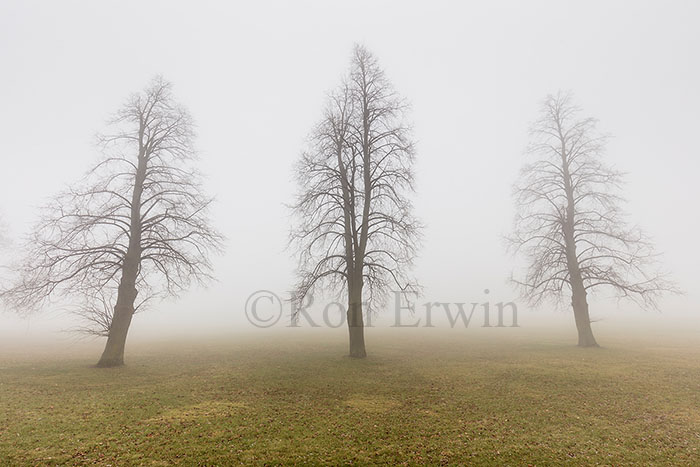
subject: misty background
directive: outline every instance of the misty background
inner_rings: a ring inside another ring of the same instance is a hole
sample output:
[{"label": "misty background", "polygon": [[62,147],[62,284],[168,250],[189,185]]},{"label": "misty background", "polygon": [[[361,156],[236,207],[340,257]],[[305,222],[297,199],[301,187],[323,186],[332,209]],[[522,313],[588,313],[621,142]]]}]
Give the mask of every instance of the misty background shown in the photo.
[{"label": "misty background", "polygon": [[[197,332],[232,333],[256,329],[245,320],[244,305],[249,294],[264,288],[283,295],[293,286],[296,262],[286,247],[290,212],[285,206],[293,197],[292,165],[305,147],[305,139],[322,114],[327,92],[336,86],[347,69],[354,42],[365,44],[376,56],[400,95],[411,101],[417,150],[415,211],[428,227],[414,273],[425,288],[423,301],[464,302],[517,300],[517,293],[506,280],[521,263],[506,252],[502,237],[511,231],[514,212],[511,188],[523,163],[528,128],[546,94],[571,89],[584,114],[600,119],[599,128],[615,136],[608,145],[607,162],[627,173],[625,191],[630,222],[640,225],[654,240],[664,266],[687,294],[662,298],[659,311],[643,312],[633,303],[593,298],[590,310],[596,329],[631,319],[652,329],[667,326],[700,331],[700,295],[696,287],[700,220],[695,204],[700,198],[697,134],[700,130],[700,3],[691,1],[653,2],[396,2],[94,2],[5,2],[0,5],[0,156],[3,162],[0,213],[12,244],[2,256],[3,265],[36,220],[38,208],[51,196],[80,178],[98,156],[93,137],[130,94],[143,88],[156,73],[173,82],[175,98],[189,108],[199,128],[197,141],[206,190],[218,199],[212,211],[213,224],[228,237],[226,254],[213,260],[218,281],[206,289],[192,289],[178,299],[161,302],[136,317],[131,337]],[[72,317],[50,310],[26,320],[0,312],[0,340],[26,342],[47,333],[57,340],[71,338],[60,331],[73,327]],[[520,302],[520,326],[535,327],[562,319],[573,333],[573,315],[551,305],[535,310]],[[391,322],[391,309],[381,318]]]}]

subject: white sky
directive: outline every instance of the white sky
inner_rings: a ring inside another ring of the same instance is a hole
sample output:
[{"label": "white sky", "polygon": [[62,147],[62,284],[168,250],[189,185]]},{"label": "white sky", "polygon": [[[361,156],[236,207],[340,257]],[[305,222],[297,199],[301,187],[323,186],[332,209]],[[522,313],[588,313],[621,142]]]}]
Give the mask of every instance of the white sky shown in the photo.
[{"label": "white sky", "polygon": [[[510,230],[513,216],[511,188],[522,162],[528,125],[546,94],[570,88],[587,114],[600,118],[600,128],[616,136],[609,146],[609,161],[628,174],[629,217],[654,237],[665,264],[687,294],[662,301],[663,319],[683,320],[700,310],[697,282],[700,185],[697,181],[700,168],[697,139],[700,127],[700,1],[620,1],[438,2],[381,1],[177,2],[173,1],[45,2],[3,0],[0,4],[0,153],[3,177],[0,186],[0,210],[14,238],[20,238],[35,219],[35,207],[68,183],[75,181],[97,156],[92,137],[130,93],[142,89],[157,72],[174,83],[176,97],[190,108],[199,126],[198,144],[209,192],[216,195],[215,223],[229,238],[227,254],[215,261],[219,281],[206,291],[195,290],[136,319],[133,329],[155,329],[167,318],[178,329],[246,329],[242,308],[248,294],[262,288],[282,294],[292,286],[295,262],[285,250],[289,219],[285,206],[294,190],[291,167],[303,148],[304,139],[321,114],[325,93],[336,86],[348,67],[353,42],[361,42],[374,52],[398,91],[412,103],[418,150],[416,212],[427,225],[425,244],[415,271],[430,301],[483,301],[483,288],[489,288],[494,301],[516,298],[506,281],[514,265],[500,238]],[[50,314],[23,321],[0,313],[0,330],[66,328],[65,318]],[[616,302],[603,302],[591,309],[594,317],[617,313]],[[549,309],[537,312],[546,319]]]}]

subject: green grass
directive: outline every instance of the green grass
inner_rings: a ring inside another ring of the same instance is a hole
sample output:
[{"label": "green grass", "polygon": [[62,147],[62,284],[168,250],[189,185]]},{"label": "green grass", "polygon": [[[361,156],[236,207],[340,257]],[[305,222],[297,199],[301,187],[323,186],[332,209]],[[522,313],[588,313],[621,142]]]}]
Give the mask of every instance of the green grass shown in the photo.
[{"label": "green grass", "polygon": [[651,464],[700,465],[700,350],[670,345],[646,350],[639,342],[609,339],[607,349],[578,349],[568,341],[529,337],[492,340],[492,336],[398,330],[393,333],[370,332],[368,339],[369,358],[357,361],[345,357],[344,333],[298,334],[286,340],[275,334],[231,342],[131,345],[124,368],[103,370],[90,367],[98,353],[64,356],[0,357],[0,457],[2,465],[170,465],[287,464],[454,463],[514,465]]}]

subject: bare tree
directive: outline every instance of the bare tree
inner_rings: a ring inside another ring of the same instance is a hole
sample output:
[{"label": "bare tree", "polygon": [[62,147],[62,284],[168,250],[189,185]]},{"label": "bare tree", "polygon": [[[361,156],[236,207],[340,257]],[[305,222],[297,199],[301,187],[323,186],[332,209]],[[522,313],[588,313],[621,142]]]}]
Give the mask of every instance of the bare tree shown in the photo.
[{"label": "bare tree", "polygon": [[300,191],[293,209],[298,221],[292,232],[292,243],[298,247],[300,255],[299,281],[295,289],[294,300],[301,301],[317,287],[326,286],[347,296],[348,304],[347,315],[350,357],[366,357],[364,337],[363,301],[367,301],[369,311],[379,308],[383,304],[390,286],[403,291],[414,290],[417,286],[406,277],[418,245],[420,224],[413,218],[412,205],[408,197],[413,190],[413,175],[414,147],[410,137],[410,130],[404,123],[405,104],[398,98],[372,55],[363,47],[355,46],[350,74],[338,92],[331,96],[323,118],[312,134],[310,148],[296,165],[296,173]]},{"label": "bare tree", "polygon": [[175,295],[190,285],[193,280],[202,282],[210,278],[209,253],[221,249],[221,237],[209,224],[207,210],[211,200],[202,193],[199,175],[195,168],[196,154],[193,148],[193,124],[189,113],[173,100],[170,84],[157,77],[144,92],[132,95],[110,123],[110,132],[99,137],[104,156],[79,183],[59,195],[44,208],[42,216],[26,246],[26,258],[19,269],[20,278],[15,285],[3,292],[3,298],[18,311],[32,311],[44,306],[54,295],[78,302],[77,313],[87,319],[87,332],[107,336],[107,344],[97,366],[108,367],[123,365],[125,342],[134,312],[151,298]]},{"label": "bare tree", "polygon": [[580,109],[574,105],[570,94],[560,93],[545,99],[539,118],[531,128],[531,142],[527,153],[536,160],[525,165],[515,191],[518,213],[516,217],[515,232],[510,241],[511,246],[524,254],[530,266],[524,279],[515,281],[522,289],[527,298],[535,305],[550,297],[560,299],[570,293],[579,339],[577,345],[587,347],[598,345],[592,333],[587,296],[594,290],[606,287],[613,290],[620,298],[629,298],[644,306],[656,306],[656,299],[665,291],[676,291],[674,287],[658,269],[653,247],[641,230],[627,225],[620,207],[623,201],[620,193],[622,174],[609,167],[601,160],[608,137],[598,132],[596,119],[579,117]]}]

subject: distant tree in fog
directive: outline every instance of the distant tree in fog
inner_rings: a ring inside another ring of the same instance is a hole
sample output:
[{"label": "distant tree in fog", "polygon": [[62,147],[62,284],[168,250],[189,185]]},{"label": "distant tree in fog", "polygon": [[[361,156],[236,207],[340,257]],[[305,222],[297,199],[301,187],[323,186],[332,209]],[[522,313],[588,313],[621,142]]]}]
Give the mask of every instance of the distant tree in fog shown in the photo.
[{"label": "distant tree in fog", "polygon": [[528,152],[533,161],[523,167],[515,192],[518,213],[510,243],[514,250],[523,254],[529,263],[525,278],[514,280],[534,305],[548,298],[560,299],[570,295],[579,338],[577,345],[587,347],[598,345],[593,335],[589,313],[588,296],[593,290],[606,287],[616,292],[619,297],[632,299],[644,306],[655,306],[659,295],[676,289],[657,269],[653,247],[641,230],[627,225],[620,207],[623,201],[619,193],[622,175],[605,164],[602,157],[608,137],[598,132],[596,119],[581,117],[579,108],[574,105],[570,94],[559,93],[544,100],[539,119],[531,127],[531,142]]},{"label": "distant tree in fog", "polygon": [[4,248],[8,242],[9,241],[7,231],[7,226],[5,222],[1,213],[0,214],[0,248]]},{"label": "distant tree in fog", "polygon": [[20,278],[13,286],[3,291],[2,296],[16,310],[26,312],[41,308],[54,296],[64,297],[77,304],[77,313],[87,319],[84,331],[107,336],[107,344],[97,366],[109,367],[123,364],[125,342],[133,315],[149,298],[177,295],[193,281],[204,281],[210,277],[209,253],[220,249],[221,237],[210,225],[206,212],[211,200],[202,193],[198,174],[195,168],[196,154],[193,148],[193,125],[189,112],[174,101],[169,83],[157,77],[145,91],[131,96],[111,122],[109,133],[99,137],[104,155],[80,182],[59,195],[44,208],[42,217],[26,245],[25,259],[19,268]]},{"label": "distant tree in fog", "polygon": [[8,258],[10,251],[11,242],[9,236],[6,223],[3,217],[2,212],[0,212],[0,283],[4,283],[6,272],[7,272]]},{"label": "distant tree in fog", "polygon": [[10,248],[11,243],[7,231],[7,225],[4,220],[1,211],[0,214],[0,284],[4,282],[7,271],[8,259]]},{"label": "distant tree in fog", "polygon": [[296,166],[296,174],[299,190],[293,209],[297,222],[292,232],[292,243],[298,248],[300,261],[299,279],[293,299],[301,301],[315,289],[324,286],[346,293],[348,302],[347,316],[350,357],[366,357],[364,334],[363,301],[370,307],[379,307],[391,287],[405,291],[414,290],[417,286],[406,277],[418,247],[420,225],[414,217],[409,195],[413,192],[413,175],[414,147],[409,130],[404,121],[406,106],[395,93],[373,55],[363,47],[356,46],[353,53],[350,74],[342,86],[331,96],[323,118],[312,134],[309,151],[305,152]]}]

